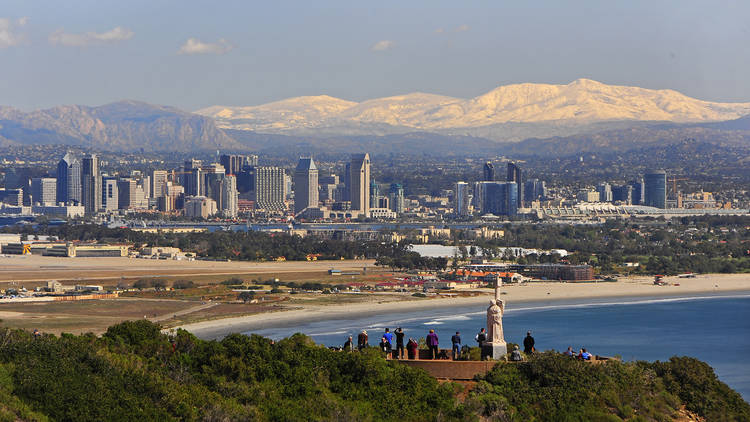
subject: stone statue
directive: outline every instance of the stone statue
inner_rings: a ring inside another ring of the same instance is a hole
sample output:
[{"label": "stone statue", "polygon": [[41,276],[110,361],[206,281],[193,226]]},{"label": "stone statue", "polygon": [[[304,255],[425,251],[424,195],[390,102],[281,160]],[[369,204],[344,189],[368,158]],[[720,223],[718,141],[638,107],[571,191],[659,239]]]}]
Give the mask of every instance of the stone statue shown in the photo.
[{"label": "stone statue", "polygon": [[487,310],[487,320],[488,342],[493,343],[505,343],[502,322],[502,318],[504,311],[504,303],[501,299],[490,300],[490,305]]},{"label": "stone statue", "polygon": [[501,282],[499,279],[495,289],[495,295],[494,299],[490,301],[490,305],[487,309],[487,340],[483,346],[482,357],[486,356],[495,359],[502,359],[507,352],[504,337],[502,321],[505,305],[504,301],[500,299],[500,288]]}]

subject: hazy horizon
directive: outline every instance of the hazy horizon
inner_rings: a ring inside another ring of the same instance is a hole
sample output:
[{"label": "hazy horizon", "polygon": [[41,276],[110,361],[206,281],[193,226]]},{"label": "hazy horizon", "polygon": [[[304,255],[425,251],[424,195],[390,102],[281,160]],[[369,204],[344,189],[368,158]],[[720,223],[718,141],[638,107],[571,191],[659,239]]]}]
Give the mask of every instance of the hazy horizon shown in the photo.
[{"label": "hazy horizon", "polygon": [[339,1],[248,4],[229,1],[219,7],[196,2],[150,2],[106,3],[86,1],[63,5],[49,1],[26,2],[10,0],[0,13],[0,89],[3,94],[0,104],[31,110],[66,104],[100,105],[126,99],[173,106],[190,111],[214,105],[236,106],[257,105],[297,96],[324,95],[354,101],[420,92],[463,98],[475,97],[502,85],[521,83],[567,84],[582,77],[608,84],[675,90],[697,99],[721,102],[750,102],[750,49],[745,42],[750,36],[750,4],[737,2],[704,3],[691,1],[604,3],[589,1],[560,4],[556,2],[514,3],[477,2],[456,7],[454,3],[424,0],[404,4],[393,2],[370,4]]}]

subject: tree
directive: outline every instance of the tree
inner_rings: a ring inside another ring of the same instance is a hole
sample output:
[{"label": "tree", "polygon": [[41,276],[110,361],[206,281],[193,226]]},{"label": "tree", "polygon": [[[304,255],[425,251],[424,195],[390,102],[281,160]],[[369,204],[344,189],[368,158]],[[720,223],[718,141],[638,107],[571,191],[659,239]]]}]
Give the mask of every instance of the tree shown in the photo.
[{"label": "tree", "polygon": [[242,291],[237,297],[245,303],[247,303],[255,298],[256,293],[253,291]]},{"label": "tree", "polygon": [[176,280],[175,282],[174,280],[172,287],[175,289],[187,289],[195,287],[195,283],[191,280]]}]

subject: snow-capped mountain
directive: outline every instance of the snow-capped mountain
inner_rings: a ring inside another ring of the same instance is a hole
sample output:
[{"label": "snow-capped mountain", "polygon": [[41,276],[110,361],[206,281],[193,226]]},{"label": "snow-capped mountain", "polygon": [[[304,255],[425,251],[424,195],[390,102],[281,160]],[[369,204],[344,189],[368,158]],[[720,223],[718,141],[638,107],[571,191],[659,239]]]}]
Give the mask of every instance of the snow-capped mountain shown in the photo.
[{"label": "snow-capped mountain", "polygon": [[528,83],[502,86],[476,98],[466,99],[419,93],[368,100],[359,103],[326,96],[298,97],[262,105],[245,107],[212,106],[195,112],[215,119],[219,127],[268,133],[309,135],[388,134],[421,131],[482,136],[498,140],[518,140],[533,136],[565,135],[637,122],[670,122],[681,123],[731,120],[750,114],[750,103],[721,103],[698,100],[672,90],[654,90],[635,87],[608,85],[588,79],[579,79],[567,85],[538,84]]}]

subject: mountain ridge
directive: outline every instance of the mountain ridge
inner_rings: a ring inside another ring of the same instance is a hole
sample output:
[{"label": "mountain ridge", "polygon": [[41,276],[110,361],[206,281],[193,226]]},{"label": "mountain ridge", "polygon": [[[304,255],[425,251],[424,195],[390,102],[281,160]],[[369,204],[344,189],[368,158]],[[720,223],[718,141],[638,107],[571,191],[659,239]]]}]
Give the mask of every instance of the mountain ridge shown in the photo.
[{"label": "mountain ridge", "polygon": [[[198,110],[197,114],[214,118],[220,128],[290,135],[311,135],[313,130],[325,135],[394,134],[418,131],[486,137],[498,141],[519,141],[528,137],[555,136],[561,128],[570,136],[587,130],[586,126],[606,123],[637,122],[651,122],[694,123],[731,120],[750,114],[750,103],[723,103],[699,100],[669,89],[655,90],[629,86],[609,85],[589,79],[582,78],[565,85],[526,83],[505,85],[473,98],[465,99],[426,93],[413,93],[355,102],[327,96],[296,97],[261,105],[238,107],[214,106]],[[529,126],[529,131],[516,129],[524,125]]]}]

